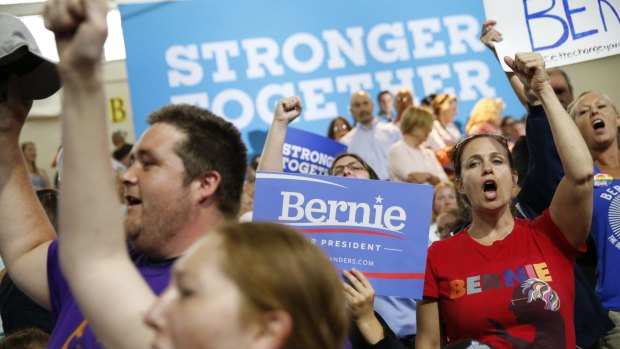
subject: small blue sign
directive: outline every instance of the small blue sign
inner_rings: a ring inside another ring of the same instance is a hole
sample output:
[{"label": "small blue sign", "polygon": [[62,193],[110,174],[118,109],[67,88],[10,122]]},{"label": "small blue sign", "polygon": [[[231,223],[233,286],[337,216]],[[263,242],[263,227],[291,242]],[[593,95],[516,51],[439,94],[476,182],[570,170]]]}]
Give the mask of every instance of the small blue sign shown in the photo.
[{"label": "small blue sign", "polygon": [[277,222],[293,226],[324,251],[338,270],[359,269],[369,279],[378,295],[412,298],[420,299],[422,295],[431,211],[433,186],[393,182],[336,177],[280,173],[258,172],[256,179],[253,220]]},{"label": "small blue sign", "polygon": [[329,138],[317,135],[313,133],[293,128],[289,128],[287,133],[283,150],[283,166],[284,172],[317,175],[327,175],[335,157],[347,151],[347,146],[340,143]]}]

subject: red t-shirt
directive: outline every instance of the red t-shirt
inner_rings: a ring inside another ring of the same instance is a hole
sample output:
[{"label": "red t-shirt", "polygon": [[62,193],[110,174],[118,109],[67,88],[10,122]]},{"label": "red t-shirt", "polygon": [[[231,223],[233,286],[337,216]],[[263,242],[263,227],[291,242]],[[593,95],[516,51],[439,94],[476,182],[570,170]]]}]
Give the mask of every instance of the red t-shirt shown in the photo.
[{"label": "red t-shirt", "polygon": [[438,299],[440,318],[449,342],[465,339],[477,339],[496,348],[575,348],[575,338],[573,318],[574,296],[574,282],[573,265],[577,251],[566,239],[551,219],[548,210],[534,220],[515,219],[514,230],[502,240],[496,241],[490,246],[484,246],[473,240],[465,230],[446,240],[434,242],[429,248],[423,296]]}]

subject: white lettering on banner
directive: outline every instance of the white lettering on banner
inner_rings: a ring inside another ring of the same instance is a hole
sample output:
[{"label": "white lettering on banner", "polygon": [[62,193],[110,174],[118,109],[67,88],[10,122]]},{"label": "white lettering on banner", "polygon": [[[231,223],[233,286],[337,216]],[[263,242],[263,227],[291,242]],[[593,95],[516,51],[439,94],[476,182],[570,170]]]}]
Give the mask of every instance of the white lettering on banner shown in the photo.
[{"label": "white lettering on banner", "polygon": [[227,89],[216,95],[213,101],[212,109],[215,114],[224,115],[224,108],[227,103],[236,103],[240,104],[242,112],[238,118],[232,121],[235,126],[240,129],[244,128],[251,123],[254,112],[254,105],[248,95],[244,92],[238,89]]},{"label": "white lettering on banner", "polygon": [[333,247],[343,248],[364,250],[371,251],[380,251],[382,246],[381,244],[376,244],[355,242],[343,240],[321,239],[319,243],[320,246]]},{"label": "white lettering on banner", "polygon": [[[381,90],[404,86],[411,87],[415,73],[411,67],[393,71],[380,71],[373,74],[346,75],[329,78],[305,80],[299,81],[296,88],[290,89],[291,83],[280,84],[287,93],[278,97],[284,97],[300,93],[306,108],[303,114],[304,120],[320,120],[329,119],[338,114],[336,103],[328,98],[334,93],[334,82],[338,92],[350,94],[361,88],[366,90],[373,89],[377,82]],[[421,79],[425,91],[435,91],[439,90],[455,94],[463,101],[475,100],[481,96],[495,96],[495,89],[489,85],[490,71],[488,67],[482,60],[457,61],[451,65],[445,64],[418,66],[417,74]],[[233,116],[220,110],[215,112],[226,116],[240,128],[242,123],[247,125],[243,116],[253,115],[255,106],[259,112],[259,116],[267,123],[271,122],[274,110],[269,109],[269,105],[259,106],[259,102],[268,103],[265,98],[258,99],[259,95],[266,93],[271,97],[278,96],[277,90],[270,83],[258,91],[256,101],[252,103],[252,97],[244,91],[238,90],[236,94],[227,96],[227,102],[236,102],[243,108],[239,116]],[[206,93],[196,97],[199,93],[192,93],[185,95],[171,95],[171,102],[186,100],[190,102],[200,100],[201,104],[193,103],[201,106],[210,105],[209,100],[205,103]],[[453,77],[455,74],[458,81],[454,84],[461,93],[455,93],[454,87],[446,87],[444,81]],[[398,78],[399,83],[394,83],[392,79],[394,75]],[[217,99],[222,92],[214,94]],[[269,91],[263,92],[264,88]]]},{"label": "white lettering on banner", "polygon": [[299,82],[299,87],[304,97],[305,105],[306,120],[317,120],[330,118],[337,114],[337,107],[334,102],[326,103],[325,97],[324,93],[333,93],[333,85],[330,79],[324,78],[325,79],[308,80]]},{"label": "white lettering on banner", "polygon": [[228,57],[239,57],[239,47],[237,41],[226,41],[222,42],[207,43],[202,45],[202,56],[206,59],[213,59],[215,56],[215,61],[217,69],[212,76],[214,82],[224,82],[237,80],[237,76],[235,71],[230,69]]},{"label": "white lettering on banner", "polygon": [[284,75],[284,70],[283,66],[277,63],[276,59],[279,55],[279,48],[277,42],[270,38],[256,38],[252,39],[241,40],[241,44],[246,53],[248,68],[246,71],[247,78],[250,79],[262,78],[266,76],[265,70],[261,67],[263,66],[267,68],[272,76],[279,76]]},{"label": "white lettering on banner", "polygon": [[[166,63],[173,69],[168,71],[168,79],[170,87],[191,86],[199,84],[203,78],[203,70],[200,64],[197,62],[198,58],[198,49],[196,45],[180,46],[182,45],[174,45],[167,50],[165,55]],[[188,73],[183,73],[184,70]]]},{"label": "white lettering on banner", "polygon": [[483,51],[485,48],[484,44],[478,39],[478,33],[480,26],[476,18],[469,15],[458,15],[454,16],[447,16],[443,18],[443,22],[448,30],[450,41],[449,51],[451,55],[463,54],[467,53],[467,45],[474,51],[477,52]]},{"label": "white lettering on banner", "polygon": [[[283,49],[283,59],[287,66],[292,70],[299,73],[309,73],[319,68],[324,59],[324,52],[323,47],[318,39],[309,33],[297,33],[292,35],[284,42]],[[310,48],[311,56],[307,61],[303,61],[299,60],[295,53],[296,49],[301,45],[305,45]]]},{"label": "white lettering on banner", "polygon": [[[329,200],[326,202],[320,198],[312,199],[305,203],[305,196],[301,193],[296,192],[282,191],[282,208],[281,215],[277,218],[281,221],[290,223],[307,221],[311,223],[339,224],[356,225],[398,231],[402,230],[405,226],[404,222],[407,218],[406,213],[402,207],[396,206],[390,206],[384,212],[384,206],[381,204],[373,204],[363,203]],[[338,221],[338,212],[348,214],[348,218],[343,221]]]},{"label": "white lettering on banner", "polygon": [[286,142],[283,147],[283,169],[306,174],[327,175],[332,163],[333,163],[334,157],[320,152],[296,145],[292,145]]},{"label": "white lettering on banner", "polygon": [[331,156],[320,152],[296,145],[292,145],[286,142],[283,147],[283,156],[286,157],[298,158],[304,161],[311,161],[325,167],[330,167],[332,163],[334,158]]},{"label": "white lettering on banner", "polygon": [[407,24],[409,30],[412,34],[414,41],[418,44],[413,51],[413,56],[415,59],[428,58],[442,56],[446,55],[445,44],[440,41],[435,41],[433,34],[441,32],[439,18],[432,18],[427,19],[409,21]]},{"label": "white lettering on banner", "polygon": [[[425,94],[440,91],[457,94],[461,101],[473,101],[483,96],[495,96],[495,89],[489,85],[490,69],[483,61],[472,60],[435,64],[423,64],[425,59],[485,51],[477,35],[480,25],[475,17],[464,14],[388,23],[378,23],[368,28],[353,26],[340,30],[326,29],[319,34],[304,32],[292,33],[283,39],[276,40],[270,37],[260,37],[169,46],[165,53],[168,84],[171,88],[189,87],[210,84],[222,84],[221,90],[197,91],[184,91],[169,97],[172,103],[186,102],[204,107],[211,106],[216,114],[225,115],[241,129],[251,124],[255,114],[267,124],[271,122],[276,100],[284,96],[300,94],[305,106],[303,117],[306,121],[326,120],[343,113],[335,102],[340,94],[350,94],[358,90],[394,90],[404,86],[413,88],[414,78],[419,78]],[[242,79],[251,80],[285,76],[288,72],[302,75],[294,80],[266,84],[251,93],[234,88],[233,83]],[[362,70],[370,63],[390,64],[408,61],[416,59],[414,67],[375,71]],[[304,80],[303,75],[311,74],[319,69],[337,71],[352,67],[362,71],[308,77]],[[223,111],[230,102],[239,106],[237,115],[231,115],[230,110]]]},{"label": "white lettering on banner", "polygon": [[346,64],[340,53],[344,53],[351,62],[356,66],[362,66],[366,65],[366,60],[364,52],[363,39],[364,32],[362,27],[352,27],[346,29],[346,34],[349,39],[348,43],[339,32],[335,30],[327,30],[322,33],[322,36],[328,46],[329,58],[327,64],[330,70],[338,69],[346,67]]},{"label": "white lettering on banner", "polygon": [[[321,37],[324,43],[311,33],[294,33],[285,40],[282,46],[282,55],[277,41],[267,37],[252,38],[240,40],[247,66],[246,75],[248,79],[264,78],[268,73],[272,76],[283,76],[285,67],[295,72],[308,73],[320,67],[325,61],[325,44],[327,48],[327,67],[331,70],[347,68],[347,62],[342,57],[343,53],[353,65],[360,67],[366,65],[367,59],[363,44],[363,27],[345,28],[346,38],[336,30],[330,29],[323,31]],[[202,79],[203,69],[198,60],[215,61],[216,71],[212,74],[213,82],[231,81],[233,73],[230,69],[230,61],[240,56],[238,41],[201,43],[202,51],[199,56],[197,45],[172,45],[166,52],[166,61],[171,69],[169,73],[170,87],[191,86],[194,82],[187,83],[179,82],[178,74],[191,77],[195,81],[198,76]],[[382,63],[394,63],[398,61],[407,61],[411,59],[403,22],[378,23],[369,30],[365,41],[368,52],[375,61]],[[411,34],[414,49],[412,51],[414,58],[431,58],[446,56],[446,44],[432,35],[441,33],[442,29],[438,18],[407,21],[406,25]],[[477,36],[478,20],[470,15],[446,16],[442,21],[448,33],[451,54],[462,54],[467,52],[467,46],[476,53],[485,50]],[[296,49],[301,46],[307,46],[311,50],[310,58],[304,61],[300,60],[296,53]],[[180,74],[187,70],[190,74]],[[278,63],[281,57],[284,64]]]},{"label": "white lettering on banner", "polygon": [[[369,32],[367,45],[370,53],[376,61],[387,64],[399,61],[406,61],[410,59],[407,46],[407,42],[404,36],[404,30],[403,23],[398,23],[386,24],[380,24],[373,27]],[[384,43],[387,50],[382,50],[380,43],[380,39],[385,36],[388,36]]]}]

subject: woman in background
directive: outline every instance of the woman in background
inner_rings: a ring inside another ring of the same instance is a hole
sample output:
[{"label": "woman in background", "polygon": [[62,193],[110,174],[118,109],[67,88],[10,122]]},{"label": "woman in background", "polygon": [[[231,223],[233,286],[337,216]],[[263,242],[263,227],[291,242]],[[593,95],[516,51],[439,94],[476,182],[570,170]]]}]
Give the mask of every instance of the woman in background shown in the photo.
[{"label": "woman in background", "polygon": [[442,93],[435,96],[431,101],[430,106],[436,118],[433,124],[432,130],[425,144],[435,152],[454,145],[463,137],[459,129],[454,122],[454,120],[458,113],[457,97],[449,94]]},{"label": "woman in background", "polygon": [[472,109],[469,119],[465,127],[466,132],[468,136],[480,134],[501,134],[501,128],[500,128],[504,106],[504,104],[501,99],[483,98],[476,103]]},{"label": "woman in background", "polygon": [[437,223],[437,219],[441,214],[454,209],[459,209],[457,201],[457,194],[453,183],[448,181],[449,182],[442,182],[437,184],[434,189],[432,211],[432,219],[429,231],[429,241],[431,243],[440,239],[438,226]]},{"label": "woman in background", "polygon": [[568,109],[589,149],[592,156],[595,175],[594,186],[594,208],[591,231],[598,260],[596,267],[596,293],[600,298],[604,309],[609,312],[609,317],[615,324],[614,328],[601,339],[601,348],[620,348],[620,284],[616,268],[620,260],[620,251],[616,242],[617,231],[616,227],[620,211],[618,205],[618,187],[620,183],[620,150],[618,146],[618,128],[620,124],[620,113],[609,96],[597,91],[588,91],[583,93],[570,105]]},{"label": "woman in background", "polygon": [[352,129],[350,124],[343,116],[339,116],[331,120],[328,128],[328,132],[327,137],[334,140],[338,141]]},{"label": "woman in background", "polygon": [[403,139],[393,144],[389,151],[387,163],[390,180],[395,181],[413,183],[435,185],[449,180],[441,165],[437,159],[433,151],[427,148],[423,145],[432,129],[434,120],[434,116],[427,109],[418,107],[408,107],[403,113],[401,120],[400,127],[403,134]]},{"label": "woman in background", "polygon": [[35,144],[32,142],[25,142],[21,144],[21,147],[33,187],[37,190],[51,188],[48,177],[44,169],[37,167],[36,162],[36,158],[37,152]]}]

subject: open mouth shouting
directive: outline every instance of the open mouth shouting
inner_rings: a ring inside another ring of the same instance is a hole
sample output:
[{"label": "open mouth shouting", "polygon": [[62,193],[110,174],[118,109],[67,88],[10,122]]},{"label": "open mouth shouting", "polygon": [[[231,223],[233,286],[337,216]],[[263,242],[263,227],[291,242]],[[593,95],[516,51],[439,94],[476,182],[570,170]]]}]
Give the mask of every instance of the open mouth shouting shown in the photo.
[{"label": "open mouth shouting", "polygon": [[483,188],[484,198],[488,201],[492,201],[496,199],[498,195],[497,184],[494,180],[488,180],[483,183]]},{"label": "open mouth shouting", "polygon": [[135,206],[141,204],[141,200],[136,197],[130,195],[126,195],[125,198],[128,207]]},{"label": "open mouth shouting", "polygon": [[601,118],[597,118],[592,121],[591,125],[595,132],[596,131],[605,128],[605,124],[604,120],[600,119]]}]

